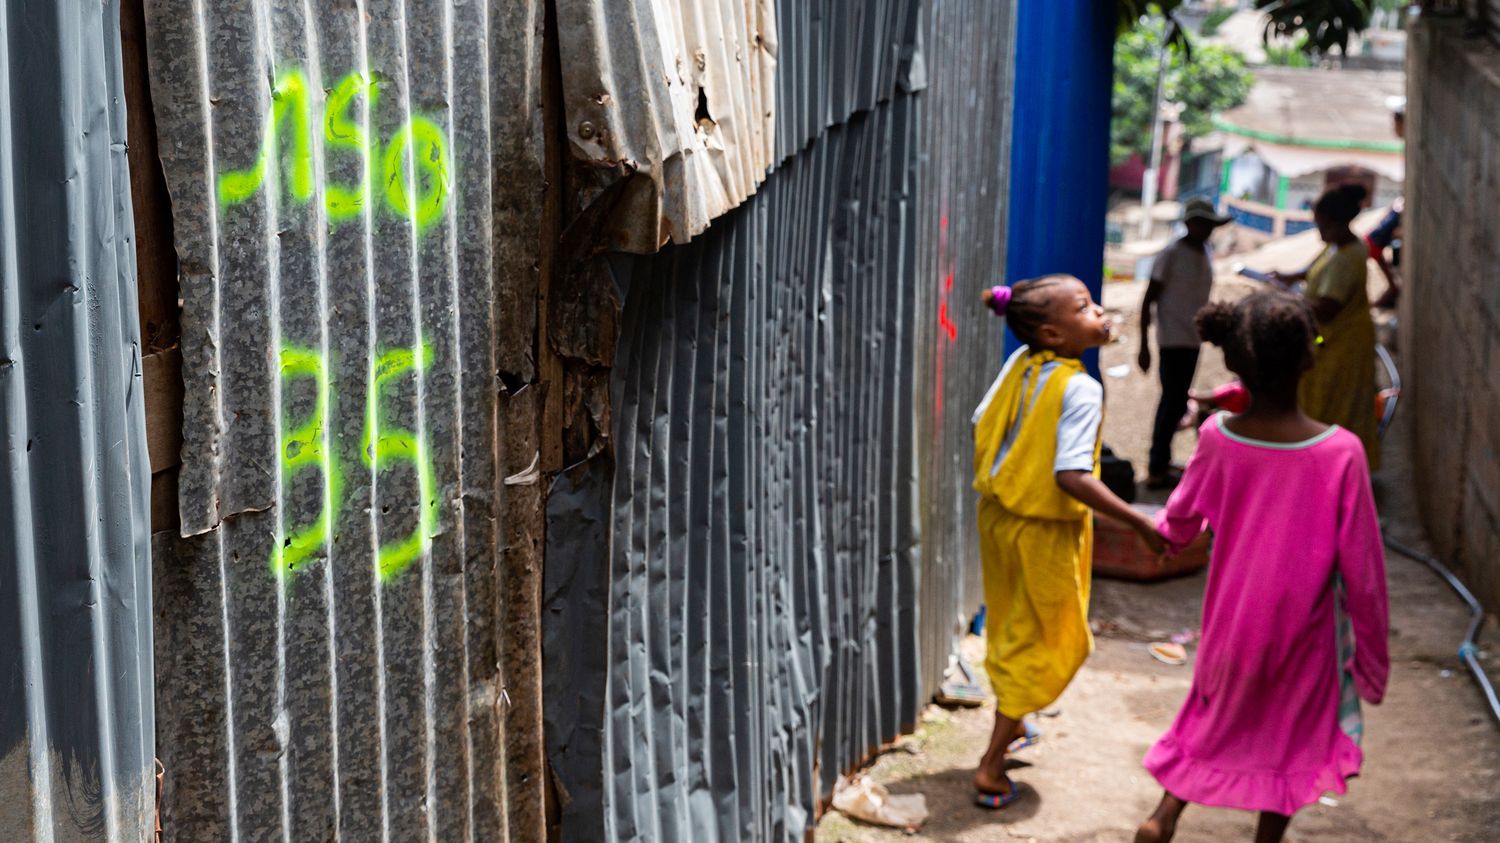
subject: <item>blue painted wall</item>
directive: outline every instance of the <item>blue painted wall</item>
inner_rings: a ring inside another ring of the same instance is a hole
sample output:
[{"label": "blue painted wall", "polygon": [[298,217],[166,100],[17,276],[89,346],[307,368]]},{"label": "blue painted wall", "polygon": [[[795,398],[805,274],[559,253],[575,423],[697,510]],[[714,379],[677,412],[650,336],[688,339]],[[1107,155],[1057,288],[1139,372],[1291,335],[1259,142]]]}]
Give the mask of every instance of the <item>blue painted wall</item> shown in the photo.
[{"label": "blue painted wall", "polygon": [[[1091,0],[1021,0],[1017,17],[1008,242],[1005,280],[1009,283],[1047,273],[1070,273],[1084,280],[1097,299],[1101,294],[1108,180],[1108,157],[1114,45],[1117,17],[1116,3]],[[1085,359],[1090,371],[1098,378],[1098,352],[1090,352]],[[1007,346],[1015,347],[1014,337],[1007,337]]]}]

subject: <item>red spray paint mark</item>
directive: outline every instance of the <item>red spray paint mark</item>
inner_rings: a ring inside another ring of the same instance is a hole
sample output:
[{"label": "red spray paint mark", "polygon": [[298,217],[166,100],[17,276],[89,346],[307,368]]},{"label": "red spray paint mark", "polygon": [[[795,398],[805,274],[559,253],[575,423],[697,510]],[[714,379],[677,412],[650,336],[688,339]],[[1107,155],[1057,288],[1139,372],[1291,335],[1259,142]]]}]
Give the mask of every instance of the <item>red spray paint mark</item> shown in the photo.
[{"label": "red spray paint mark", "polygon": [[937,317],[942,334],[947,338],[946,344],[939,338],[935,352],[934,406],[937,429],[941,429],[944,407],[945,365],[948,346],[955,344],[957,339],[957,325],[951,318],[949,304],[954,283],[954,275],[948,253],[949,218],[945,211],[940,217],[940,232],[938,254],[938,270],[944,273],[940,295]]},{"label": "red spray paint mark", "polygon": [[939,323],[946,334],[950,343],[955,343],[957,338],[957,326],[951,319],[949,315],[949,301],[954,282],[954,273],[950,271],[946,275],[944,292],[939,307]]}]

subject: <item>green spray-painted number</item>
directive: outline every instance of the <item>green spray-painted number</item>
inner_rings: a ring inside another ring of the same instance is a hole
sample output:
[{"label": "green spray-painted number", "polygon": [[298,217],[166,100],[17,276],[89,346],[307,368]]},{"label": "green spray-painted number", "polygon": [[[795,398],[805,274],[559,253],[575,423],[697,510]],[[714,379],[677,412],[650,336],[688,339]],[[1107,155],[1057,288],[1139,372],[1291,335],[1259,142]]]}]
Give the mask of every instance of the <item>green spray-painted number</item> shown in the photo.
[{"label": "green spray-painted number", "polygon": [[384,164],[387,200],[394,213],[412,220],[420,232],[441,216],[452,188],[452,178],[444,133],[439,125],[417,116],[393,138],[387,148]]},{"label": "green spray-painted number", "polygon": [[364,94],[369,114],[374,112],[377,100],[377,89],[375,83],[358,74],[349,74],[340,81],[329,94],[324,119],[324,139],[331,153],[335,150],[349,150],[359,156],[363,171],[362,181],[356,186],[352,187],[331,183],[326,186],[325,203],[329,219],[333,221],[341,221],[358,215],[363,210],[375,178],[374,170],[375,158],[371,153],[370,142],[361,122],[350,118],[348,111],[358,95]]},{"label": "green spray-painted number", "polygon": [[271,570],[280,578],[286,577],[312,555],[331,541],[335,511],[341,496],[341,480],[337,465],[325,443],[325,432],[330,410],[331,392],[326,362],[322,356],[310,350],[286,346],[280,352],[280,376],[283,384],[299,379],[312,379],[316,391],[312,413],[301,425],[293,427],[279,416],[277,427],[280,468],[283,489],[289,488],[297,476],[307,470],[317,470],[323,478],[323,494],[318,516],[312,524],[290,531],[283,525],[270,559]]},{"label": "green spray-painted number", "polygon": [[[279,467],[283,490],[290,488],[295,478],[312,469],[323,477],[323,494],[317,518],[309,525],[293,528],[284,525],[269,560],[273,574],[284,580],[333,539],[342,501],[341,464],[324,440],[332,403],[332,383],[326,358],[318,352],[288,345],[280,351],[280,376],[283,386],[300,379],[312,379],[316,391],[313,409],[308,418],[295,427],[284,418],[278,418],[277,428]],[[435,472],[426,443],[414,433],[387,422],[381,400],[394,382],[407,373],[424,371],[432,362],[432,346],[422,343],[414,348],[397,348],[381,354],[375,361],[367,394],[365,424],[361,440],[361,458],[365,466],[379,473],[405,462],[412,465],[418,480],[418,526],[406,537],[380,546],[376,552],[375,566],[381,582],[389,582],[429,551],[438,521]]]},{"label": "green spray-painted number", "polygon": [[407,537],[381,546],[378,551],[377,570],[382,581],[387,581],[399,574],[429,550],[437,520],[437,505],[433,467],[425,444],[422,439],[410,431],[387,424],[382,408],[381,397],[385,388],[408,371],[420,371],[431,365],[432,353],[430,345],[420,344],[415,348],[399,348],[386,352],[376,360],[367,400],[366,423],[361,448],[361,456],[366,466],[378,471],[390,468],[394,462],[410,462],[417,473],[420,497],[417,528]]},{"label": "green spray-painted number", "polygon": [[[305,73],[297,68],[281,72],[272,91],[272,106],[255,163],[248,169],[221,172],[216,182],[218,200],[226,209],[248,200],[265,188],[270,161],[286,143],[287,149],[284,170],[293,201],[306,203],[314,196],[313,143],[321,143],[327,151],[359,154],[364,170],[358,185],[324,184],[324,204],[331,223],[358,216],[369,202],[377,184],[383,184],[387,207],[397,216],[411,220],[420,233],[443,216],[450,201],[454,183],[452,164],[446,133],[438,123],[416,115],[398,128],[381,153],[379,141],[365,129],[377,106],[378,85],[371,73],[349,73],[328,91],[320,119],[324,131],[318,139],[313,136],[315,106]],[[368,106],[363,114],[354,105],[362,94]]]},{"label": "green spray-painted number", "polygon": [[300,201],[307,201],[313,192],[311,124],[306,77],[300,70],[288,70],[279,75],[272,92],[272,115],[266,126],[256,162],[250,169],[225,172],[218,178],[218,197],[226,206],[240,203],[255,195],[264,184],[269,161],[279,148],[279,134],[287,116],[291,115],[290,144],[286,165],[293,197]]}]

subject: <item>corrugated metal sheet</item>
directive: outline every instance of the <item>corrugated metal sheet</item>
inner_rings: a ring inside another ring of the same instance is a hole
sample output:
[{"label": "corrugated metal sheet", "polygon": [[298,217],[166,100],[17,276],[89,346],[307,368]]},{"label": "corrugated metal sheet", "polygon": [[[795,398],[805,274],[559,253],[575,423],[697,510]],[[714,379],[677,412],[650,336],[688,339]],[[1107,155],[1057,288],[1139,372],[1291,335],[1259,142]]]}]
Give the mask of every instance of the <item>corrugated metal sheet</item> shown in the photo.
[{"label": "corrugated metal sheet", "polygon": [[897,0],[853,3],[776,3],[771,0],[711,0],[707,3],[678,0],[557,0],[567,138],[572,154],[593,171],[593,184],[583,191],[585,204],[609,188],[620,191],[601,237],[612,249],[650,254],[669,241],[683,244],[706,229],[714,219],[752,196],[770,169],[856,110],[868,110],[893,89],[903,50],[909,56],[919,45],[903,39],[912,31],[914,4]]},{"label": "corrugated metal sheet", "polygon": [[[547,542],[548,739],[566,839],[767,839],[801,835],[836,776],[908,726],[940,676],[961,617],[975,605],[967,414],[999,361],[999,333],[975,302],[1001,269],[1012,5],[966,0],[727,4],[555,4],[557,30],[544,28],[542,3],[377,2],[330,5],[157,0],[147,7],[152,93],[181,261],[184,399],[180,537],[158,538],[158,674],[167,836],[187,840],[239,837],[493,839],[534,835],[543,827],[538,605],[542,534]],[[656,248],[664,232],[693,242],[593,272],[597,248]],[[537,427],[585,407],[596,441]],[[606,294],[581,285],[612,276],[626,291],[618,330]],[[552,79],[561,88],[557,135],[542,131]],[[560,175],[543,166],[544,152],[580,156]],[[658,83],[654,70],[690,55],[687,72]]]},{"label": "corrugated metal sheet", "polygon": [[978,304],[982,289],[1007,279],[1003,271],[1013,242],[1007,240],[1012,179],[1031,179],[1032,173],[1011,170],[1017,15],[1017,2],[949,2],[933,3],[925,31],[927,85],[923,98],[922,186],[918,195],[914,246],[918,251],[917,316],[919,367],[914,376],[917,389],[921,538],[919,645],[923,700],[937,690],[959,637],[982,600],[975,495],[972,489],[972,412],[1003,362],[1003,331],[992,313]]},{"label": "corrugated metal sheet", "polygon": [[154,0],[146,6],[152,94],[181,267],[184,422],[180,492],[182,535],[157,541],[158,692],[168,840],[498,840],[529,837],[543,826],[536,533],[541,517],[534,467],[534,347],[543,153],[539,91],[542,3],[421,0],[328,3]]},{"label": "corrugated metal sheet", "polygon": [[619,0],[602,4],[594,0],[557,0],[567,138],[573,155],[594,169],[599,187],[621,181],[625,196],[607,222],[612,247],[642,253],[652,253],[669,239],[683,243],[756,191],[772,161],[775,89],[776,29],[771,0]]},{"label": "corrugated metal sheet", "polygon": [[151,832],[154,784],[148,466],[143,409],[117,3],[55,4],[0,1],[0,397],[0,684],[0,826],[9,840],[144,840]]},{"label": "corrugated metal sheet", "polygon": [[[613,381],[614,464],[558,480],[549,516],[549,642],[608,640],[607,657],[569,659],[559,674],[549,654],[549,700],[566,695],[570,710],[558,715],[572,743],[548,740],[564,790],[566,839],[659,840],[801,839],[837,776],[915,723],[920,706],[940,680],[962,619],[977,606],[972,493],[968,492],[969,414],[1000,361],[1000,329],[978,304],[978,291],[999,279],[1003,260],[1012,5],[978,0],[785,3],[777,10],[777,167],[753,198],[686,244],[612,263],[624,303]],[[569,523],[607,540],[608,557],[580,530],[558,535]],[[550,568],[567,556],[566,573]]]}]

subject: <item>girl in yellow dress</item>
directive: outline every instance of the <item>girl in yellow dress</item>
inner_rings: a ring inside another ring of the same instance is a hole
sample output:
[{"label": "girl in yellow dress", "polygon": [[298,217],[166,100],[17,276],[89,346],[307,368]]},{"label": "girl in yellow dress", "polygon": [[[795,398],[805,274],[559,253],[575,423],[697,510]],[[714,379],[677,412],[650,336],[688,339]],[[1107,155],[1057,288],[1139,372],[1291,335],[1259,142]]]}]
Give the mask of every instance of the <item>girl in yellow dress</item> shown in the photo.
[{"label": "girl in yellow dress", "polygon": [[1073,276],[1053,275],[987,291],[983,298],[1024,344],[1009,360],[975,412],[975,490],[979,492],[978,515],[986,608],[986,668],[998,706],[990,743],[975,775],[976,802],[986,808],[1002,808],[1020,795],[1002,768],[1009,743],[1025,736],[1022,717],[1049,706],[1060,695],[1094,647],[1087,619],[1093,539],[1091,507],[1130,526],[1159,554],[1163,547],[1152,520],[1114,495],[1097,477],[1103,387],[1087,374],[1079,358],[1085,350],[1107,343],[1111,326],[1083,283]]},{"label": "girl in yellow dress", "polygon": [[1284,285],[1306,279],[1304,298],[1312,306],[1319,323],[1321,338],[1313,369],[1303,378],[1298,399],[1305,413],[1316,421],[1339,425],[1360,437],[1372,472],[1379,467],[1380,450],[1377,433],[1375,332],[1367,293],[1368,247],[1350,228],[1367,194],[1365,187],[1349,183],[1326,191],[1314,205],[1314,221],[1327,248],[1305,272],[1275,275]]}]

